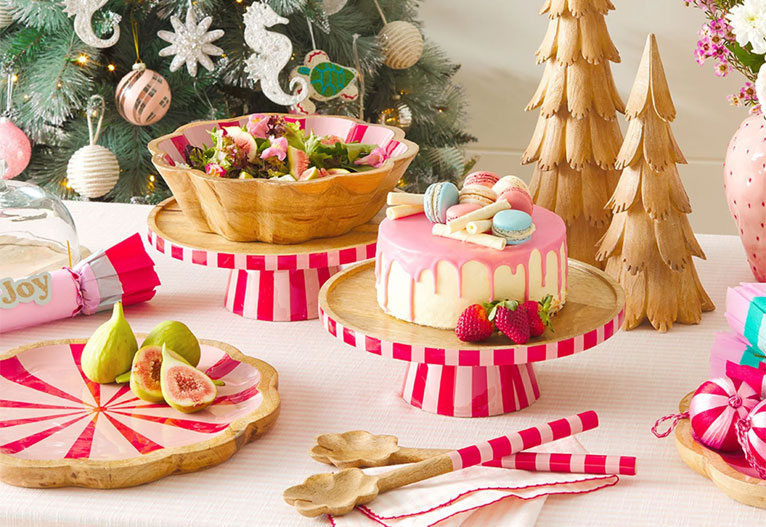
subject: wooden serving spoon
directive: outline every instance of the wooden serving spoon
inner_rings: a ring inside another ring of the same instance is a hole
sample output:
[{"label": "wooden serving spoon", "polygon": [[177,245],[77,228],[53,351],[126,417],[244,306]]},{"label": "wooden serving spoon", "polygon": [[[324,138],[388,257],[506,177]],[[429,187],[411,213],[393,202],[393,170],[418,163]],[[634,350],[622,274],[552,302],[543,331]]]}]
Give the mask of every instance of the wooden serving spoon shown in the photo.
[{"label": "wooden serving spoon", "polygon": [[[324,434],[316,438],[317,443],[310,451],[311,457],[317,461],[341,468],[363,468],[414,463],[451,451],[447,449],[412,448],[398,446],[397,437],[388,435],[374,435],[365,431],[351,431],[340,434]],[[533,471],[593,474],[613,474],[631,476],[636,475],[636,457],[630,456],[544,452],[519,452],[509,456],[483,463],[486,466]]]},{"label": "wooden serving spoon", "polygon": [[316,444],[310,449],[310,456],[317,461],[335,466],[339,468],[363,468],[419,462],[449,452],[449,449],[410,448],[399,446],[397,437],[390,435],[375,435],[365,431],[358,430],[337,434],[324,434],[317,437]]},{"label": "wooden serving spoon", "polygon": [[314,517],[322,514],[343,515],[349,513],[355,506],[370,503],[378,494],[410,484],[513,454],[517,452],[598,427],[598,419],[595,412],[590,411],[511,434],[458,450],[452,451],[375,476],[368,475],[357,468],[349,468],[333,474],[320,474],[309,477],[304,483],[287,489],[283,494],[284,500],[305,516]]}]

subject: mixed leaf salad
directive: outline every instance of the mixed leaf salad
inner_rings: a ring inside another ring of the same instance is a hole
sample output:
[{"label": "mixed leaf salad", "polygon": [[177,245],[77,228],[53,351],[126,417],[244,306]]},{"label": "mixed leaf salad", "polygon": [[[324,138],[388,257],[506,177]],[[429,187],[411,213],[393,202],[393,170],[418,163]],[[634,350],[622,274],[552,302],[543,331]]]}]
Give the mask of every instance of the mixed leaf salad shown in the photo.
[{"label": "mixed leaf salad", "polygon": [[311,132],[307,134],[297,123],[285,121],[284,117],[254,114],[250,116],[248,122],[243,126],[216,127],[211,131],[212,147],[187,147],[185,154],[186,162],[190,167],[204,171],[208,175],[219,177],[244,179],[263,178],[293,181],[302,181],[320,178],[329,175],[354,173],[380,167],[387,158],[385,151],[376,145],[348,142],[337,136],[318,136]]}]

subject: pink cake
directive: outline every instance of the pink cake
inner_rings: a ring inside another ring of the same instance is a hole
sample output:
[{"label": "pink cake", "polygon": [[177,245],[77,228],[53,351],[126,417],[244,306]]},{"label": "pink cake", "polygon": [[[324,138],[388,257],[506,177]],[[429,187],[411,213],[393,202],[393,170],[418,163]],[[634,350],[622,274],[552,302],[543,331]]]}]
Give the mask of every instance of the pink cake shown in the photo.
[{"label": "pink cake", "polygon": [[380,224],[376,257],[376,278],[377,300],[384,312],[403,320],[437,328],[454,329],[461,312],[471,304],[507,299],[539,300],[549,294],[553,296],[554,310],[560,309],[566,300],[567,282],[567,253],[565,224],[557,214],[535,205],[532,216],[536,229],[530,241],[520,245],[508,246],[502,251],[452,239],[434,236],[431,223],[421,214],[393,221],[386,219]]}]

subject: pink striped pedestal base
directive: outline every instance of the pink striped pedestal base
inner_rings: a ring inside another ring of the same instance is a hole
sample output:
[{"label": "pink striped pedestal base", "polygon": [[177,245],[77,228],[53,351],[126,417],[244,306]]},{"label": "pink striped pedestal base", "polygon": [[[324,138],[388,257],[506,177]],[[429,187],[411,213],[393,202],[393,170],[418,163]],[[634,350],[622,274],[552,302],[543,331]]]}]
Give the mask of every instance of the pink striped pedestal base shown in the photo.
[{"label": "pink striped pedestal base", "polygon": [[532,364],[493,366],[451,366],[416,363],[409,363],[406,373],[402,393],[403,399],[413,406],[432,413],[456,417],[484,417],[498,415],[523,409],[535,402],[541,396]]},{"label": "pink striped pedestal base", "polygon": [[341,266],[373,258],[376,250],[377,225],[372,223],[363,225],[344,235],[333,238],[310,240],[301,244],[281,245],[258,242],[232,242],[212,233],[204,233],[189,228],[177,203],[172,198],[155,207],[148,218],[149,230],[147,236],[149,244],[168,257],[192,264],[230,270],[224,304],[230,312],[246,318],[267,321],[300,321],[318,318],[318,295],[323,284],[340,271]]},{"label": "pink striped pedestal base", "polygon": [[570,356],[592,348],[612,337],[623,324],[625,299],[623,289],[605,273],[581,262],[570,260],[568,302],[554,320],[555,332],[549,332],[523,345],[517,345],[503,337],[496,336],[483,343],[469,343],[458,341],[454,331],[424,327],[390,317],[379,308],[375,293],[375,262],[369,261],[345,269],[329,279],[319,292],[319,317],[325,329],[335,338],[350,346],[385,358],[406,361],[408,365],[401,395],[406,402],[427,412],[456,417],[487,417],[522,410],[536,401],[541,396],[533,367],[534,363]]},{"label": "pink striped pedestal base", "polygon": [[225,300],[226,308],[236,314],[247,318],[268,321],[298,321],[318,318],[318,293],[321,287],[329,278],[341,269],[337,266],[324,268],[284,271],[260,271],[232,270],[229,277]]}]

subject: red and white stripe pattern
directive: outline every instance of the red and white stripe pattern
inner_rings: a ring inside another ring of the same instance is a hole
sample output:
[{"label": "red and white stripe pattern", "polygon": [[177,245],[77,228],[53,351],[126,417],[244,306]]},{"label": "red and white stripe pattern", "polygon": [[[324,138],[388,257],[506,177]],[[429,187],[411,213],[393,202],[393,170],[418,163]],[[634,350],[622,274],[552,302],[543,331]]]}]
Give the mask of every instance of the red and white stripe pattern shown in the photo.
[{"label": "red and white stripe pattern", "polygon": [[744,440],[747,444],[747,449],[753,457],[752,462],[758,465],[753,467],[757,469],[759,475],[766,473],[766,442],[766,399],[755,406],[745,421],[747,426],[745,427]]},{"label": "red and white stripe pattern", "polygon": [[695,392],[690,402],[689,412],[691,428],[696,439],[705,445],[715,450],[730,451],[739,450],[740,446],[737,437],[736,425],[738,421],[745,418],[748,414],[759,402],[761,396],[747,382],[721,377],[704,382]]},{"label": "red and white stripe pattern", "polygon": [[217,268],[246,270],[251,271],[289,271],[305,269],[318,269],[332,267],[356,262],[375,257],[376,243],[315,253],[292,254],[282,255],[253,255],[234,253],[224,253],[202,249],[190,248],[164,239],[149,229],[147,236],[150,245],[156,248],[159,252],[178,260],[199,265]]},{"label": "red and white stripe pattern", "polygon": [[337,338],[350,345],[362,350],[385,357],[412,362],[453,366],[497,366],[515,364],[524,364],[555,359],[572,355],[589,349],[612,337],[621,326],[624,319],[624,310],[604,325],[582,335],[547,344],[537,345],[533,342],[526,346],[499,348],[474,348],[452,349],[436,348],[384,341],[376,337],[367,335],[357,330],[345,327],[339,322],[333,319],[320,308],[320,318],[326,330]]},{"label": "red and white stripe pattern", "polygon": [[584,432],[598,427],[598,416],[593,410],[549,422],[543,425],[528,428],[521,431],[453,451],[447,454],[452,461],[453,470],[459,470],[508,456],[540,445]]},{"label": "red and white stripe pattern", "polygon": [[415,407],[435,414],[457,417],[483,417],[503,414],[520,410],[529,406],[539,398],[540,392],[532,364],[493,366],[446,366],[417,363],[409,363],[402,390],[402,398]]},{"label": "red and white stripe pattern", "polygon": [[247,318],[268,321],[298,321],[318,318],[318,294],[321,287],[330,277],[339,271],[341,267],[327,267],[328,268],[294,270],[290,271],[256,271],[232,270],[229,277],[225,300],[225,307],[236,314]]},{"label": "red and white stripe pattern", "polygon": [[520,452],[513,455],[483,463],[485,466],[541,472],[596,474],[610,474],[632,476],[636,476],[636,458],[632,456],[618,456],[587,454],[555,453],[527,452]]},{"label": "red and white stripe pattern", "polygon": [[137,458],[160,449],[186,446],[204,442],[226,431],[232,423],[256,411],[264,399],[258,388],[261,377],[260,372],[248,364],[237,361],[217,348],[203,344],[199,368],[213,379],[225,379],[226,385],[218,388],[218,396],[209,409],[193,415],[184,415],[163,403],[149,403],[135,398],[128,385],[98,384],[89,380],[82,372],[81,357],[84,344],[45,343],[0,361],[0,454],[35,460],[86,459],[113,460]]},{"label": "red and white stripe pattern", "polygon": [[315,253],[276,255],[255,255],[226,253],[186,247],[166,240],[150,229],[147,235],[149,244],[164,254],[180,261],[217,268],[231,269],[226,292],[225,307],[234,313],[246,318],[269,321],[295,321],[316,319],[318,315],[318,294],[321,287],[329,278],[340,270],[339,266],[375,257],[376,243]]}]

